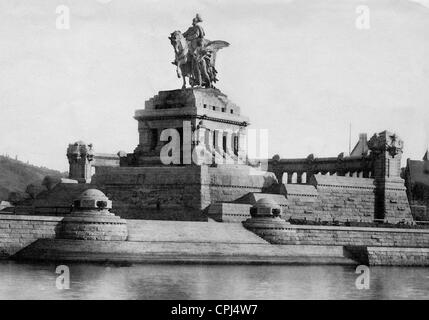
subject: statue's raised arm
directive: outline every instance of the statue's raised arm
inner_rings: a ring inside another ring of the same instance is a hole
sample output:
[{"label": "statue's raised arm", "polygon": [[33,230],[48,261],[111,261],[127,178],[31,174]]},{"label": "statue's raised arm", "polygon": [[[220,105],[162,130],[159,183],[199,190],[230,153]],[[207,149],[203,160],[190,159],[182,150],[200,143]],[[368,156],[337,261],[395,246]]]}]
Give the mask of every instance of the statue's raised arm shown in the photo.
[{"label": "statue's raised arm", "polygon": [[189,83],[192,87],[197,86],[211,88],[216,81],[218,80],[216,76],[217,72],[215,68],[216,55],[218,50],[229,46],[229,42],[217,40],[215,41],[210,41],[204,38],[205,34],[204,30],[200,24],[203,21],[198,13],[192,22],[192,26],[187,29],[183,34],[179,31],[174,31],[169,38],[174,48],[175,54],[175,60],[173,63],[177,67],[176,71],[178,77],[183,79],[183,84],[182,88],[186,88],[186,76],[189,80]]}]

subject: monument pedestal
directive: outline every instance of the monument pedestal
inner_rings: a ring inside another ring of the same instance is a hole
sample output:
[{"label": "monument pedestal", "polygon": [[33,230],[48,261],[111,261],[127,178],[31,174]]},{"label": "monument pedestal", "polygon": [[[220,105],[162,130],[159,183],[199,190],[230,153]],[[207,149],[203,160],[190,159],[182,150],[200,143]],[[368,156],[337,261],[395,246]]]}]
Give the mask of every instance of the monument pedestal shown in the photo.
[{"label": "monument pedestal", "polygon": [[259,192],[277,182],[274,174],[262,171],[255,171],[255,169],[245,165],[234,166],[220,165],[216,167],[190,165],[188,166],[169,166],[100,168],[93,179],[97,187],[107,193],[110,198],[115,200],[113,206],[114,211],[124,218],[167,220],[192,220],[207,221],[207,217],[204,213],[212,203],[232,201],[250,192]]},{"label": "monument pedestal", "polygon": [[[228,153],[245,160],[244,140],[246,135],[246,128],[249,123],[248,118],[241,115],[240,108],[229,100],[227,96],[217,89],[197,88],[190,88],[181,90],[161,91],[145,103],[145,109],[136,111],[134,118],[138,121],[139,143],[134,152],[121,159],[121,166],[150,166],[163,164],[160,158],[161,149],[167,142],[161,140],[162,131],[174,129],[178,131],[180,138],[180,165],[187,165],[195,163],[190,154],[195,146],[199,144],[204,145],[208,149],[215,149],[219,145],[219,153]],[[200,129],[200,135],[195,131]]]},{"label": "monument pedestal", "polygon": [[[121,158],[121,167],[99,167],[92,182],[114,200],[114,211],[126,218],[176,220],[207,220],[205,213],[211,203],[232,201],[250,192],[259,192],[277,182],[274,174],[255,169],[246,164],[245,138],[248,118],[241,115],[240,108],[217,89],[194,88],[181,90],[161,91],[154,97],[146,101],[145,109],[135,111],[135,118],[138,122],[139,144],[133,153]],[[172,138],[179,138],[179,143],[175,144],[180,154],[173,163],[166,164],[160,154],[167,144],[173,144]],[[166,135],[172,135],[167,139],[162,139],[164,130]],[[205,156],[201,157],[197,150],[203,150]]]}]

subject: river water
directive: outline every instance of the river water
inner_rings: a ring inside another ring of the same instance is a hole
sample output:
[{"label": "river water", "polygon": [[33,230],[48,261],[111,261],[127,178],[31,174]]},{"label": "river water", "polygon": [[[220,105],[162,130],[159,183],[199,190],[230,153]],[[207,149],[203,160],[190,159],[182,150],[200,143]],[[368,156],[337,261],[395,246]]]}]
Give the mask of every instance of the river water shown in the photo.
[{"label": "river water", "polygon": [[91,264],[67,264],[70,277],[70,289],[58,289],[57,284],[65,284],[56,279],[59,275],[55,273],[57,264],[33,264],[0,261],[0,299],[429,299],[429,268],[370,267],[369,272],[369,289],[358,289],[355,283],[358,276],[355,267],[347,266],[254,266],[236,265],[232,266],[210,265],[134,265],[126,266]]}]

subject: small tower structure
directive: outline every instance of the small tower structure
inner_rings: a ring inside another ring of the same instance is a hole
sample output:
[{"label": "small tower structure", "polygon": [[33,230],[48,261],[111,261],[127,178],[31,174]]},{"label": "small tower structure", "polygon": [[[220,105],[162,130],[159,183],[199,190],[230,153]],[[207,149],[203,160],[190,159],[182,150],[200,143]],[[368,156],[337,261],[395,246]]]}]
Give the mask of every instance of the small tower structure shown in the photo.
[{"label": "small tower structure", "polygon": [[411,211],[406,194],[406,189],[404,181],[401,177],[401,160],[404,143],[397,135],[388,131],[384,131],[378,134],[374,134],[368,143],[373,159],[373,176],[375,180],[376,190],[375,219],[382,219],[388,222],[395,223],[403,221],[412,221]]},{"label": "small tower structure", "polygon": [[94,157],[93,146],[82,141],[77,141],[77,142],[70,144],[67,149],[67,156],[69,163],[69,178],[76,180],[80,183],[91,183],[91,178],[92,172],[91,168]]}]

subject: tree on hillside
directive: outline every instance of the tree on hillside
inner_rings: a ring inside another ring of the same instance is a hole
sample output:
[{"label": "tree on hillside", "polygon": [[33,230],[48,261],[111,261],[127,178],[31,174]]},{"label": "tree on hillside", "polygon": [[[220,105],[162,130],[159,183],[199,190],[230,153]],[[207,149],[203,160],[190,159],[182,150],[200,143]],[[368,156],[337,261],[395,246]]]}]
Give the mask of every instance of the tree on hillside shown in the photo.
[{"label": "tree on hillside", "polygon": [[51,176],[47,175],[49,176],[45,176],[42,182],[42,186],[46,187],[48,191],[49,190],[52,190],[57,184],[61,182],[61,178]]},{"label": "tree on hillside", "polygon": [[30,199],[35,199],[40,192],[44,191],[44,187],[43,187],[39,185],[33,184],[29,184],[27,187],[25,192],[32,198]]},{"label": "tree on hillside", "polygon": [[24,201],[25,200],[29,199],[30,196],[26,192],[14,191],[12,192],[10,192],[8,197],[7,202],[8,200],[11,204],[16,205]]}]

